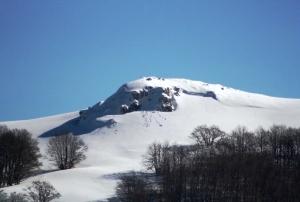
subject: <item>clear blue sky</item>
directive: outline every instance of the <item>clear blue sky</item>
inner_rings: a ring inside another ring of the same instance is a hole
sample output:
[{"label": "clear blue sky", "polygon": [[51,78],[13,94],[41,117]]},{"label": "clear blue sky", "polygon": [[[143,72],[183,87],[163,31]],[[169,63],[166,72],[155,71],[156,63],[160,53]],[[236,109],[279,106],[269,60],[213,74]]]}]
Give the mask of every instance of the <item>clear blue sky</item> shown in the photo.
[{"label": "clear blue sky", "polygon": [[234,1],[228,0],[135,0],[113,0],[65,1],[0,0],[0,7],[0,120],[27,119],[82,109],[108,97],[124,82],[148,75],[167,77],[180,77],[214,83],[220,83],[234,88],[276,96],[300,98],[300,1],[280,0],[238,0]]}]

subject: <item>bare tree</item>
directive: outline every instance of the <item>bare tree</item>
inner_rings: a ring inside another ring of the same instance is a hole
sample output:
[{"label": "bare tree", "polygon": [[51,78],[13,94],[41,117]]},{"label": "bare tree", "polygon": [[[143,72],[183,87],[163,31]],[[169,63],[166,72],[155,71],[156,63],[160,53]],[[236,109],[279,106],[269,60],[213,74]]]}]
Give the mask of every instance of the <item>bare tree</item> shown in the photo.
[{"label": "bare tree", "polygon": [[26,188],[26,191],[30,200],[34,202],[49,202],[55,199],[57,199],[61,197],[61,194],[57,192],[55,188],[49,183],[45,181],[33,181],[31,185],[30,186]]},{"label": "bare tree", "polygon": [[84,141],[77,136],[75,136],[70,133],[69,134],[61,135],[50,138],[49,142],[48,143],[48,153],[50,161],[53,161],[59,169],[69,169],[73,167],[81,161],[85,159],[86,158],[85,153],[86,152],[88,148]]},{"label": "bare tree", "polygon": [[162,154],[163,154],[162,150],[163,146],[160,144],[158,143],[154,143],[149,146],[146,154],[144,157],[144,164],[147,170],[153,170],[158,174],[160,173],[162,160],[163,159]]},{"label": "bare tree", "polygon": [[235,148],[236,152],[241,153],[249,152],[253,152],[257,150],[257,143],[256,139],[255,134],[247,130],[247,129],[248,128],[239,126],[240,127],[238,127],[232,131],[231,136],[231,138],[235,145]]},{"label": "bare tree", "polygon": [[259,151],[259,152],[263,153],[261,152],[268,152],[266,151],[270,150],[269,137],[268,139],[269,135],[269,131],[264,129],[264,128],[261,127],[257,129],[255,133],[256,134],[256,138],[255,138],[257,142],[256,144],[257,144]]},{"label": "bare tree", "polygon": [[202,125],[197,127],[196,127],[192,133],[191,134],[191,138],[195,140],[195,141],[201,150],[205,148],[206,150],[211,152],[214,151],[214,148],[216,140],[221,139],[225,134],[225,132],[224,132],[217,127],[218,126],[213,125],[209,127],[206,125]]}]

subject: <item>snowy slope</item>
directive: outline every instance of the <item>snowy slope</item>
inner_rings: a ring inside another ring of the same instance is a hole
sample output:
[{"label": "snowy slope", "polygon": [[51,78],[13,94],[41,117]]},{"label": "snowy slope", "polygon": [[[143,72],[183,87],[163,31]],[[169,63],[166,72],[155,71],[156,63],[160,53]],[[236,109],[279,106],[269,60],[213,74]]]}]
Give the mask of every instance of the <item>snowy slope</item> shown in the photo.
[{"label": "snowy slope", "polygon": [[[217,84],[209,84],[201,82],[182,79],[165,79],[153,77],[145,77],[122,85],[119,90],[105,101],[96,104],[88,109],[76,112],[37,119],[2,123],[12,128],[26,128],[36,137],[38,137],[41,150],[44,155],[48,137],[67,129],[82,137],[89,147],[86,160],[74,169],[62,171],[51,172],[28,179],[19,185],[6,188],[7,191],[16,191],[20,190],[34,179],[45,179],[51,182],[63,196],[60,201],[92,201],[106,198],[113,195],[116,182],[113,173],[124,172],[133,169],[137,170],[142,168],[142,156],[145,152],[149,144],[155,141],[163,142],[167,141],[179,143],[190,143],[189,135],[196,126],[202,124],[216,124],[226,131],[230,131],[239,125],[245,125],[250,129],[255,129],[259,126],[268,127],[274,124],[283,124],[296,127],[300,127],[300,99],[294,99],[276,98],[268,96],[240,91]],[[43,169],[48,169],[52,167],[45,157],[43,161]]]}]

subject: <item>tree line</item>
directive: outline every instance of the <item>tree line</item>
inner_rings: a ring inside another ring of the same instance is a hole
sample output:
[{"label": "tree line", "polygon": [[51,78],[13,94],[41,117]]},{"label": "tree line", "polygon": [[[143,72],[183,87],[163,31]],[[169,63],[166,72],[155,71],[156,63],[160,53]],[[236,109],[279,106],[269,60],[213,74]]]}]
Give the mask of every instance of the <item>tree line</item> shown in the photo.
[{"label": "tree line", "polygon": [[300,201],[300,129],[282,126],[273,126],[268,129],[259,128],[254,132],[249,131],[244,127],[239,127],[228,134],[221,130],[216,126],[210,126],[202,125],[194,129],[190,137],[195,144],[189,145],[175,145],[156,143],[150,145],[144,157],[144,164],[146,169],[154,172],[154,175],[134,173],[122,177],[116,189],[117,196],[118,200],[126,202],[184,202],[222,202],[293,202]]}]

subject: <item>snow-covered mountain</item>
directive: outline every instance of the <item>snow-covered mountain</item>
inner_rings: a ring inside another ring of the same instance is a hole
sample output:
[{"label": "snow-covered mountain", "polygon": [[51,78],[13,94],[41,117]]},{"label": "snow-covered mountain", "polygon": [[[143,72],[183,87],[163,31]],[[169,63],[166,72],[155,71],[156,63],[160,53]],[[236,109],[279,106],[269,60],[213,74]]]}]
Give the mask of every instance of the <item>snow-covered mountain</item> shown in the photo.
[{"label": "snow-covered mountain", "polygon": [[[107,198],[114,194],[114,188],[116,181],[113,174],[116,173],[142,169],[142,156],[145,152],[149,144],[153,142],[190,143],[189,135],[196,126],[202,124],[215,124],[225,131],[229,131],[240,125],[244,125],[253,130],[260,126],[268,127],[274,124],[283,124],[295,127],[300,127],[300,99],[277,98],[259,94],[249,93],[215,84],[209,84],[201,82],[182,79],[167,79],[152,77],[145,77],[122,85],[114,94],[103,102],[98,103],[87,109],[76,112],[30,120],[7,122],[0,123],[12,128],[25,128],[38,138],[41,151],[45,155],[46,145],[49,137],[64,131],[69,131],[81,136],[88,146],[87,159],[74,169],[46,173],[26,180],[19,185],[4,188],[8,191],[19,191],[34,179],[44,179],[50,181],[62,195],[61,201],[93,201]],[[52,165],[43,157],[43,169],[49,169]]]}]

